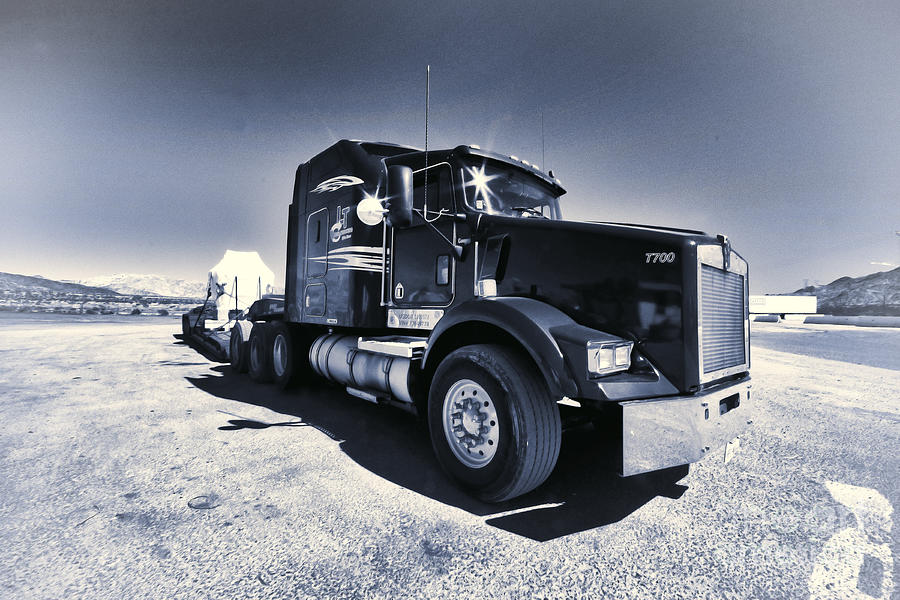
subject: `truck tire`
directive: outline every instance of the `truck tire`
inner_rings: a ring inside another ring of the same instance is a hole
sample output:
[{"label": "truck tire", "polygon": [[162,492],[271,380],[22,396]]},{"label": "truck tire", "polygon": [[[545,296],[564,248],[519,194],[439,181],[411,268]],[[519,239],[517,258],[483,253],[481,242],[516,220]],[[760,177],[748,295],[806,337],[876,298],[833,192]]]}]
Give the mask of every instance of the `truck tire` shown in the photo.
[{"label": "truck tire", "polygon": [[271,359],[271,325],[268,323],[257,323],[252,328],[249,336],[248,345],[248,371],[250,376],[254,381],[262,383],[271,382],[273,378]]},{"label": "truck tire", "polygon": [[235,373],[244,373],[248,371],[249,337],[253,325],[250,321],[237,321],[231,330],[229,344],[229,355],[232,371]]},{"label": "truck tire", "polygon": [[271,350],[271,360],[274,381],[283,389],[287,389],[295,385],[301,378],[303,362],[306,358],[305,353],[302,352],[299,333],[294,328],[283,322],[276,322],[272,324],[271,337],[272,341]]},{"label": "truck tire", "polygon": [[439,364],[431,383],[428,401],[428,425],[433,447],[439,462],[448,474],[485,502],[500,502],[527,493],[544,482],[556,465],[561,441],[561,424],[559,411],[546,386],[529,360],[507,347],[496,345],[471,345],[455,350]]},{"label": "truck tire", "polygon": [[188,313],[182,314],[182,333],[184,338],[188,338],[191,334],[191,330],[190,317]]}]

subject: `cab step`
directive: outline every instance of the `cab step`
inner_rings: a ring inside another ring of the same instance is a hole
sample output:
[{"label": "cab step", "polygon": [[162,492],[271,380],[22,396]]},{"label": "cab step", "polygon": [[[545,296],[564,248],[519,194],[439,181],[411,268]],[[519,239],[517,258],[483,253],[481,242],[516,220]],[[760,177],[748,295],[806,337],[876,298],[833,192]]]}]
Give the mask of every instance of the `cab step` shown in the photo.
[{"label": "cab step", "polygon": [[422,358],[427,347],[427,338],[422,337],[400,336],[386,336],[384,337],[367,338],[361,337],[358,338],[357,346],[359,350],[384,355],[395,356],[412,359],[413,360]]}]

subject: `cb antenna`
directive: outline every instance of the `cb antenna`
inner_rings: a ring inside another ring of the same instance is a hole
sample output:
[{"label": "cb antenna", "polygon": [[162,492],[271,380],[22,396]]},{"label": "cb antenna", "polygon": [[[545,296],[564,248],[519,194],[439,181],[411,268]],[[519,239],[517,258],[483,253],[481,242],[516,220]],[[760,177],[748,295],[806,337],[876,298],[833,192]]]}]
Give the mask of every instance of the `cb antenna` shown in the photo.
[{"label": "cb antenna", "polygon": [[541,165],[547,168],[545,157],[544,131],[544,125],[543,112],[542,110],[540,114],[541,132],[541,150],[542,148],[541,157]]},{"label": "cb antenna", "polygon": [[427,201],[428,179],[428,128],[429,112],[430,90],[430,65],[426,65],[426,83],[425,106],[425,153],[424,186],[423,215],[427,220]]}]

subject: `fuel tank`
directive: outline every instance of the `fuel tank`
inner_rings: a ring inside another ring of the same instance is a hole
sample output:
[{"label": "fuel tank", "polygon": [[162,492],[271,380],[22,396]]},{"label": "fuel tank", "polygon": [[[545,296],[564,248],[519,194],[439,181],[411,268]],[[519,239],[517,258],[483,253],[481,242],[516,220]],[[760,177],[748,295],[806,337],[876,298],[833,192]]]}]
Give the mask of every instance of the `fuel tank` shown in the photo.
[{"label": "fuel tank", "polygon": [[309,359],[312,369],[319,375],[329,380],[354,389],[377,395],[381,394],[407,404],[412,404],[413,400],[410,392],[412,388],[410,369],[411,362],[409,358],[373,353],[359,350],[357,336],[329,334],[321,336],[314,341],[309,350]]}]

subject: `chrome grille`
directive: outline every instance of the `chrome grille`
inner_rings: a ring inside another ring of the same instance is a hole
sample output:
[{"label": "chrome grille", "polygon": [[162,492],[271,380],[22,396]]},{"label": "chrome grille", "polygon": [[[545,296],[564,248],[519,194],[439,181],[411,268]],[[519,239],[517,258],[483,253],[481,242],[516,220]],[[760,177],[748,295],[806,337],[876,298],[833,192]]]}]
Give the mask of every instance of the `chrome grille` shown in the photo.
[{"label": "chrome grille", "polygon": [[702,363],[703,375],[746,364],[745,339],[745,321],[746,317],[744,276],[738,273],[725,271],[702,263],[701,268],[701,293],[700,312]]}]

